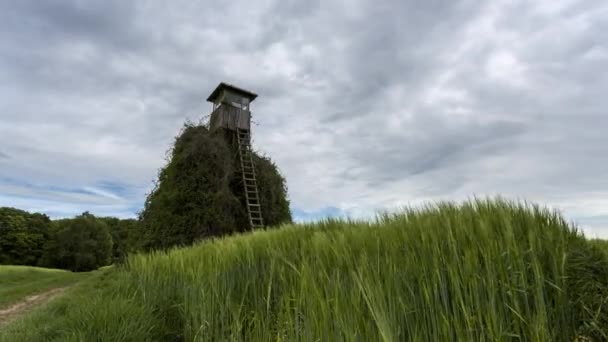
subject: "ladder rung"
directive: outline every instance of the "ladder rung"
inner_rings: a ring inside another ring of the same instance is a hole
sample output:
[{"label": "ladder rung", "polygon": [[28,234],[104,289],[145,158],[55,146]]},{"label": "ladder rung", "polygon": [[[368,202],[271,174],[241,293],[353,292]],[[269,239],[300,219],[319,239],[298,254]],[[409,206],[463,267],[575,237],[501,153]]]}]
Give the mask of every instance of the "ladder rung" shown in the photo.
[{"label": "ladder rung", "polygon": [[245,192],[245,196],[250,226],[253,228],[264,228],[260,199],[258,191],[254,163],[253,163],[250,132],[246,130],[237,129],[237,135],[239,154],[240,163],[243,182]]}]

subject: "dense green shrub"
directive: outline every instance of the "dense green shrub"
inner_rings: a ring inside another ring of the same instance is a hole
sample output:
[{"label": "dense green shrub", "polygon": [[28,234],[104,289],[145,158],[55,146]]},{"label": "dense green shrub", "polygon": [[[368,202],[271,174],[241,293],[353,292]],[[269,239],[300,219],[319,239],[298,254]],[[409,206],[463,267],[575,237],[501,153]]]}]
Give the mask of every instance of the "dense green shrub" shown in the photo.
[{"label": "dense green shrub", "polygon": [[[207,127],[187,124],[176,139],[168,164],[160,170],[155,188],[147,197],[144,208],[140,215],[140,221],[143,234],[143,247],[147,249],[158,248],[165,248],[177,245],[186,245],[201,238],[224,235],[247,230],[249,226],[246,209],[243,202],[241,177],[238,171],[238,151],[228,132],[221,130],[210,132]],[[269,158],[254,154],[254,165],[257,174],[263,215],[267,226],[277,225],[291,221],[285,181]]]}]

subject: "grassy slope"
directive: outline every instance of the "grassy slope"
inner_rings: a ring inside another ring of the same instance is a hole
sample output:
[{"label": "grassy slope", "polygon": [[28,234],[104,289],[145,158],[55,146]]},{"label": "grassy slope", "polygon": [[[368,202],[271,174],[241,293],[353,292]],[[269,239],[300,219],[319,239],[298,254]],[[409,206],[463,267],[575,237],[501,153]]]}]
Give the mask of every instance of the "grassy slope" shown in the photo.
[{"label": "grassy slope", "polygon": [[0,308],[8,307],[12,304],[21,300],[27,296],[55,288],[68,286],[87,276],[85,273],[74,273],[62,270],[23,266],[14,266],[0,265]]},{"label": "grassy slope", "polygon": [[477,202],[460,206],[444,205],[382,218],[374,223],[329,221],[313,225],[285,227],[281,229],[204,242],[194,247],[163,253],[130,257],[128,267],[103,271],[80,285],[67,296],[0,332],[0,341],[77,341],[81,340],[126,341],[185,340],[189,341],[256,340],[307,341],[311,340],[388,341],[401,340],[424,341],[436,340],[489,341],[573,341],[577,335],[593,336],[598,341],[607,338],[608,264],[605,254],[589,244],[557,215],[529,207],[523,207],[504,202]]}]

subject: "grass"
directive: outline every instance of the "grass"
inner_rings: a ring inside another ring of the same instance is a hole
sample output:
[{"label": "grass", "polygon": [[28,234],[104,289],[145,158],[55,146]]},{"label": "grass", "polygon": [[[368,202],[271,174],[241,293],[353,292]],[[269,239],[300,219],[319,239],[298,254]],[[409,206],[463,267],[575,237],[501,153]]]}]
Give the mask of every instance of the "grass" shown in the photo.
[{"label": "grass", "polygon": [[604,251],[608,256],[608,240],[597,239],[593,239],[589,241],[589,242],[597,248]]},{"label": "grass", "polygon": [[534,206],[498,200],[484,201],[479,200],[458,205],[449,203],[380,216],[374,222],[329,220],[313,224],[289,226],[203,242],[193,247],[130,257],[126,266],[102,271],[83,282],[62,298],[0,332],[0,341],[329,341],[570,341],[582,336],[598,341],[608,340],[608,256],[594,244],[589,243],[558,214]]},{"label": "grass", "polygon": [[46,291],[50,289],[69,286],[82,279],[88,275],[85,273],[74,273],[62,270],[23,266],[0,265],[0,308],[4,308],[9,306],[14,303],[18,302],[27,296]]}]

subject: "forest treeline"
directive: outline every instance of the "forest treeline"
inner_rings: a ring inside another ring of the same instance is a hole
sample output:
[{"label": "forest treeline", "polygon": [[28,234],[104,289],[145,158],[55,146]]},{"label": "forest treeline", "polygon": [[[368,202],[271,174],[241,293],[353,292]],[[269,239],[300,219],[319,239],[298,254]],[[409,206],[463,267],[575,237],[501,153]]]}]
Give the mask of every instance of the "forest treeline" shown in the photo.
[{"label": "forest treeline", "polygon": [[136,250],[137,219],[120,219],[112,217],[97,217],[87,212],[73,218],[56,220],[51,220],[47,215],[38,213],[30,213],[19,209],[3,207],[0,211],[0,264],[23,265],[65,269],[75,271],[88,271],[103,266],[119,262],[131,251]]}]

